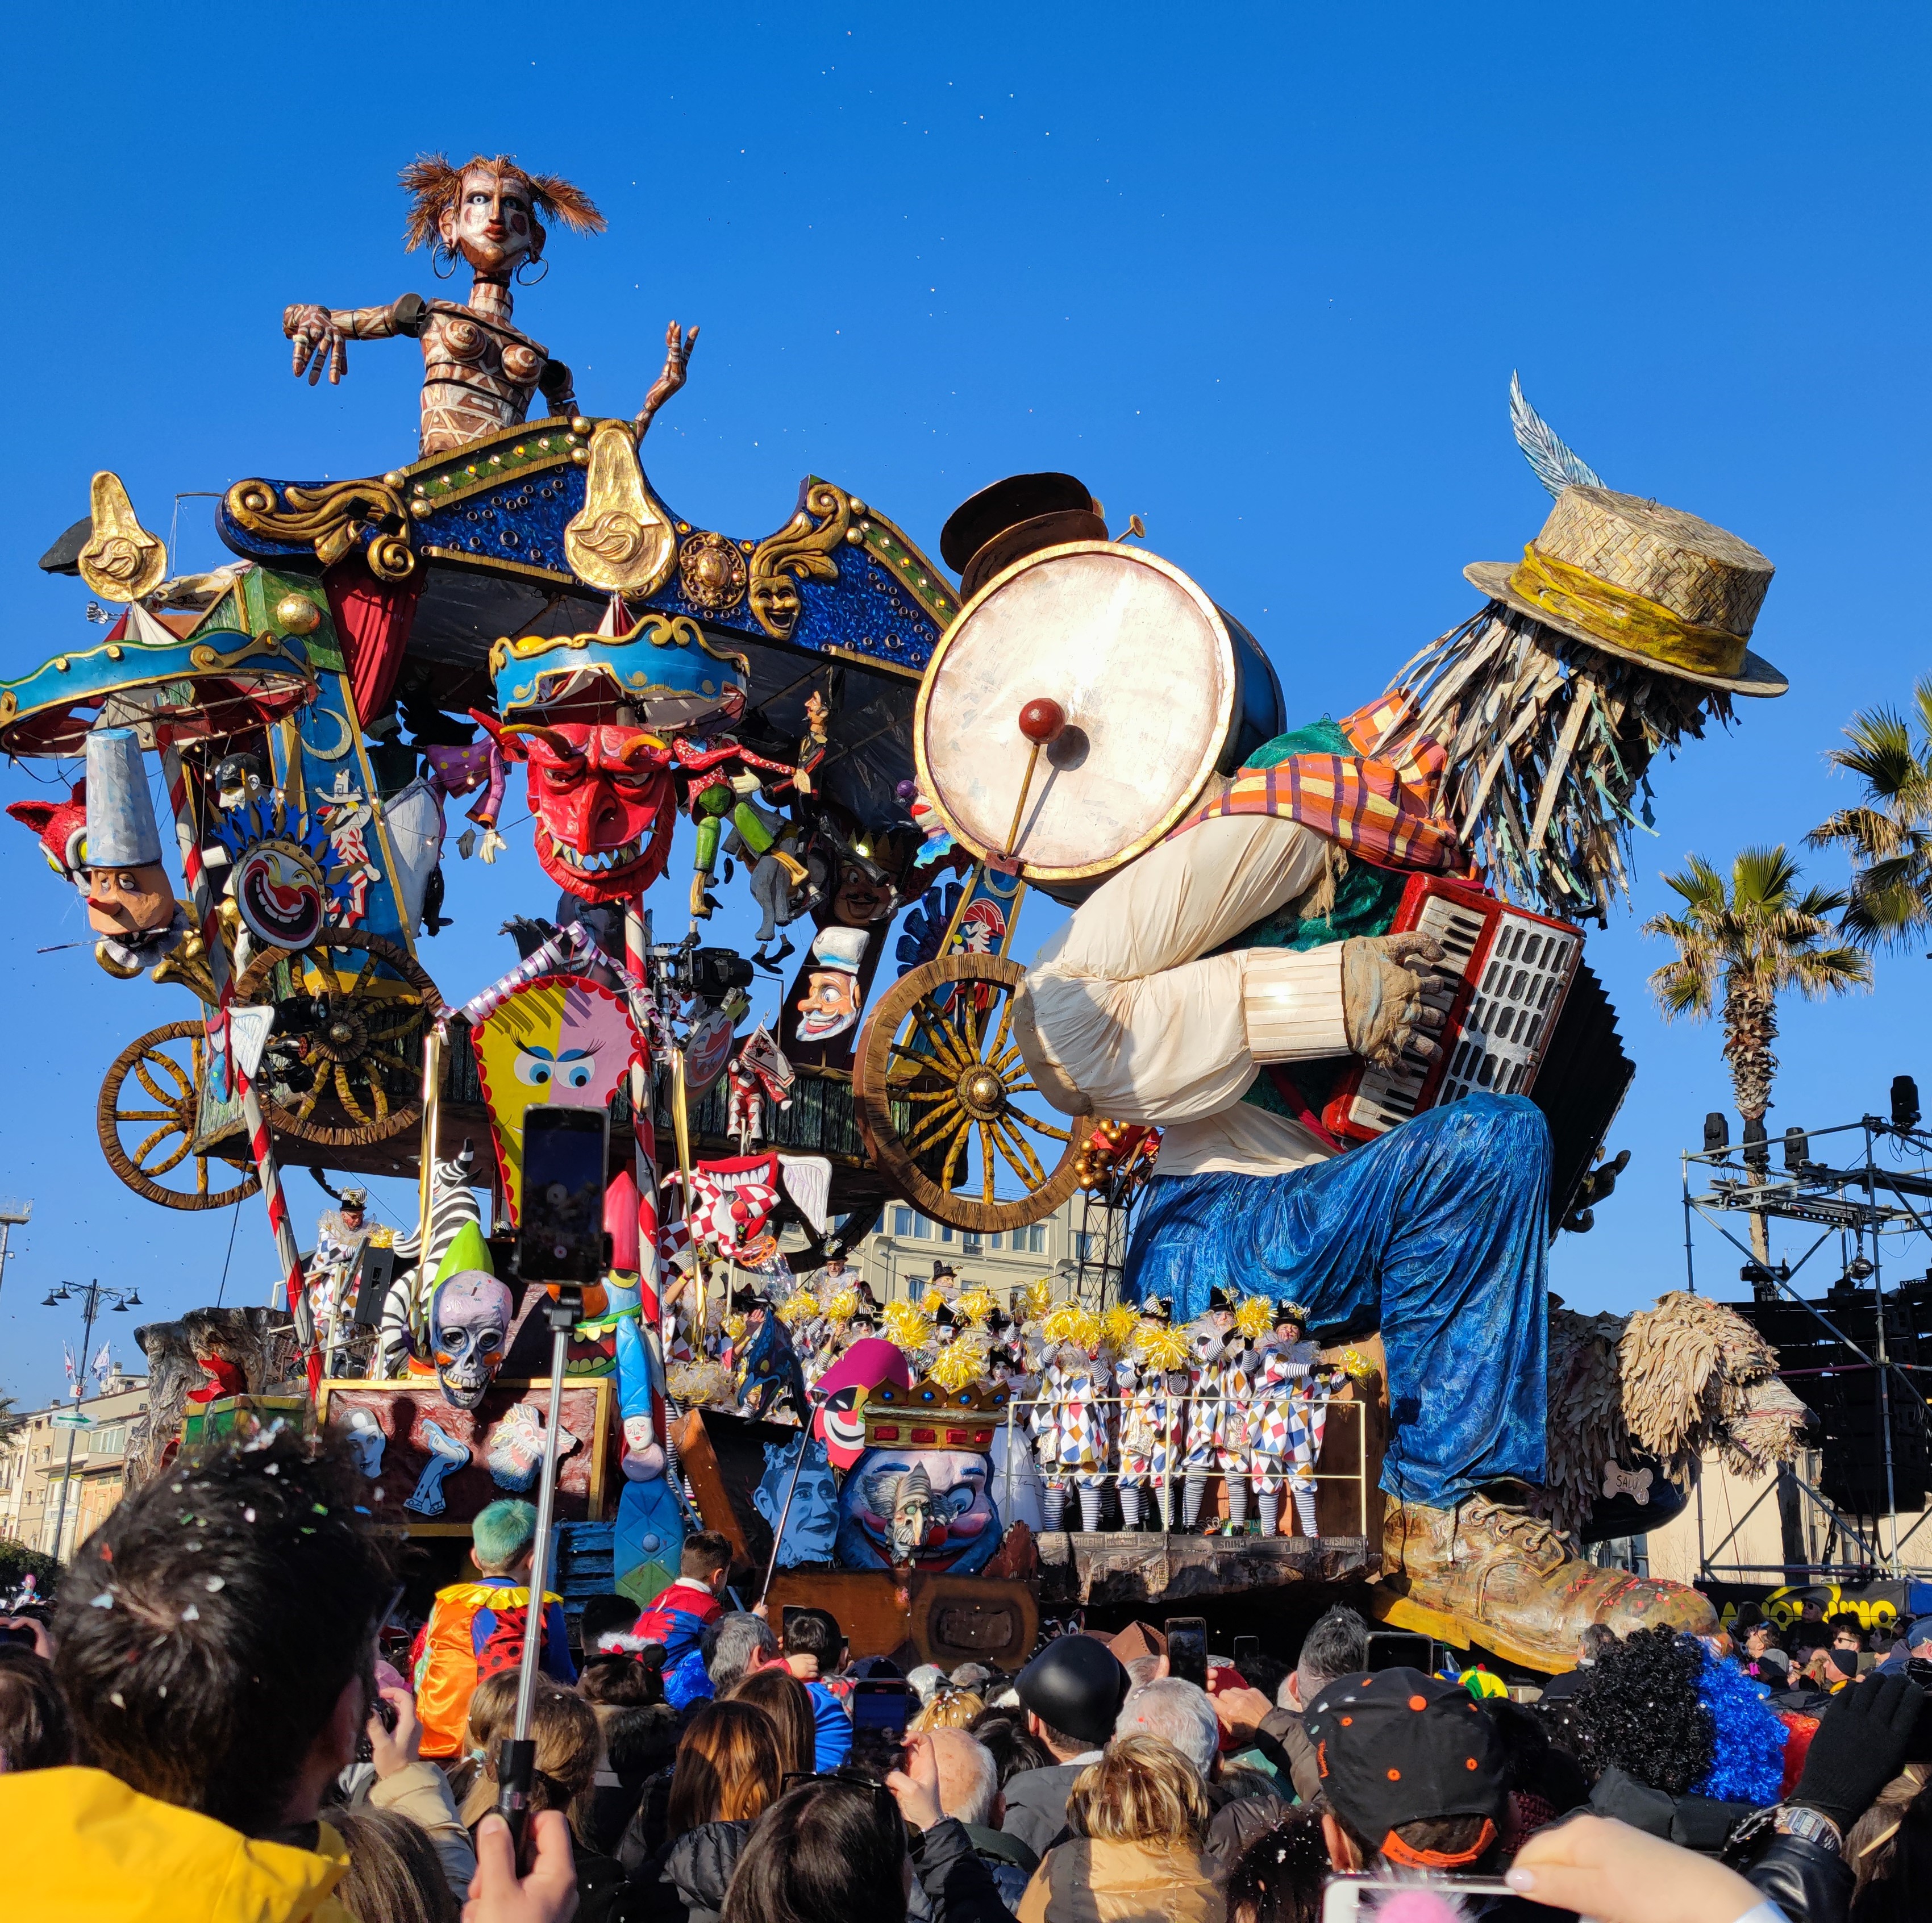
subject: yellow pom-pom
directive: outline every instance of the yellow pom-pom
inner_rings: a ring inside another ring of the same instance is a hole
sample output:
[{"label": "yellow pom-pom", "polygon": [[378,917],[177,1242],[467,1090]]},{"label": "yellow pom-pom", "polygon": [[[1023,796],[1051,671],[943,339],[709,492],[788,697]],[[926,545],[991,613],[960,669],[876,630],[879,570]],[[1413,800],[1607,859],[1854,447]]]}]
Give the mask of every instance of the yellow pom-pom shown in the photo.
[{"label": "yellow pom-pom", "polygon": [[1274,1312],[1273,1304],[1266,1298],[1250,1294],[1244,1298],[1235,1312],[1235,1325],[1239,1332],[1254,1341],[1266,1335],[1274,1326]]},{"label": "yellow pom-pom", "polygon": [[1352,1346],[1344,1351],[1340,1359],[1340,1366],[1346,1374],[1354,1381],[1366,1382],[1372,1379],[1376,1372],[1372,1365],[1358,1350]]},{"label": "yellow pom-pom", "polygon": [[819,1306],[814,1296],[808,1288],[799,1288],[779,1304],[776,1312],[779,1319],[788,1327],[794,1327],[816,1316],[819,1312]]},{"label": "yellow pom-pom", "polygon": [[736,1406],[736,1388],[730,1372],[718,1363],[703,1360],[673,1368],[668,1372],[666,1385],[668,1394],[676,1402],[686,1408],[715,1406],[731,1408]]},{"label": "yellow pom-pom", "polygon": [[1173,1370],[1186,1367],[1190,1359],[1190,1345],[1184,1330],[1150,1324],[1139,1330],[1135,1340],[1135,1352],[1144,1366],[1160,1371]]},{"label": "yellow pom-pom", "polygon": [[883,1316],[886,1337],[902,1349],[909,1352],[928,1347],[933,1338],[934,1326],[931,1319],[919,1306],[910,1303],[895,1302],[887,1305]]},{"label": "yellow pom-pom", "polygon": [[382,1226],[370,1230],[366,1238],[367,1246],[379,1248],[391,1248],[395,1244],[396,1232],[393,1228]]},{"label": "yellow pom-pom", "polygon": [[1023,1322],[1040,1321],[1048,1315],[1052,1307],[1052,1280],[1044,1276],[1016,1291],[1012,1299],[1014,1315]]},{"label": "yellow pom-pom", "polygon": [[975,1288],[962,1294],[954,1305],[956,1316],[965,1323],[970,1324],[984,1322],[998,1306],[990,1291],[982,1286]]},{"label": "yellow pom-pom", "polygon": [[1050,1342],[1070,1342],[1089,1354],[1099,1346],[1104,1331],[1100,1318],[1076,1302],[1064,1303],[1047,1316],[1042,1332]]},{"label": "yellow pom-pom", "polygon": [[926,1372],[931,1378],[949,1390],[959,1390],[980,1378],[983,1358],[976,1346],[962,1340],[955,1340],[941,1349]]},{"label": "yellow pom-pom", "polygon": [[824,1312],[829,1318],[837,1322],[848,1322],[858,1313],[861,1301],[856,1288],[848,1286],[836,1293],[824,1306]]},{"label": "yellow pom-pom", "polygon": [[922,1294],[918,1306],[927,1316],[935,1315],[940,1308],[946,1305],[947,1299],[942,1292],[935,1286],[928,1286]]},{"label": "yellow pom-pom", "polygon": [[1101,1318],[1103,1339],[1114,1349],[1124,1351],[1131,1344],[1139,1328],[1139,1312],[1130,1304],[1117,1304],[1106,1311]]}]

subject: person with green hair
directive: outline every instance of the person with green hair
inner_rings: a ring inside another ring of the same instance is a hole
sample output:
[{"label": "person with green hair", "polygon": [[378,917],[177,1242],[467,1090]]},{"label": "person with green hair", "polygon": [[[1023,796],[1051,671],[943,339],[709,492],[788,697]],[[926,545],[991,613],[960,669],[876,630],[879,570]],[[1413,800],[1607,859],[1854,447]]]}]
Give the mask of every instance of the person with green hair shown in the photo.
[{"label": "person with green hair", "polygon": [[[414,1651],[414,1687],[423,1736],[419,1754],[431,1758],[459,1754],[470,1700],[478,1684],[489,1676],[518,1666],[521,1661],[530,1594],[527,1586],[536,1535],[536,1510],[528,1502],[502,1498],[479,1510],[472,1524],[472,1558],[478,1572],[478,1580],[452,1584],[439,1592]],[[560,1596],[546,1592],[540,1659],[542,1672],[566,1686],[575,1682]]]}]

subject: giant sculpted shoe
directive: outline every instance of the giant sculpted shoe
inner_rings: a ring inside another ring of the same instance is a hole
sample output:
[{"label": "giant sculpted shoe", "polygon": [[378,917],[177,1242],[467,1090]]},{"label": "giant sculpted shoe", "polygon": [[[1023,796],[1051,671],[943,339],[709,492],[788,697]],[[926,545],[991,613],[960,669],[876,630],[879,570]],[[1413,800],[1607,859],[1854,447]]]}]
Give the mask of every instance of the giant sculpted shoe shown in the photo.
[{"label": "giant sculpted shoe", "polygon": [[1548,1672],[1574,1666],[1581,1631],[1592,1624],[1604,1624],[1620,1636],[1660,1626],[1698,1634],[1715,1631],[1716,1616],[1706,1598],[1688,1587],[1594,1566],[1574,1556],[1552,1527],[1519,1508],[1474,1496],[1449,1510],[1389,1502],[1384,1522],[1384,1579],[1400,1596],[1388,1619],[1465,1648],[1476,1644],[1514,1660]]}]

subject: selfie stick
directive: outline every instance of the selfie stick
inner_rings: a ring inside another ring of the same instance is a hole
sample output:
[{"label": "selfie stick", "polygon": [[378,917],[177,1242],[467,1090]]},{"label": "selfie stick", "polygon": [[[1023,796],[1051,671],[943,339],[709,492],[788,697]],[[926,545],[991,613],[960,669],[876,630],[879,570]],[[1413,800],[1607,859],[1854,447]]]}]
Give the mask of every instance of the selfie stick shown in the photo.
[{"label": "selfie stick", "polygon": [[776,1573],[786,1525],[805,1457],[812,1438],[812,1426],[820,1400],[817,1390],[807,1390],[808,1406],[802,1426],[802,1442],[776,1529],[773,1549],[760,1594],[767,1596]]},{"label": "selfie stick", "polygon": [[583,1315],[581,1286],[566,1283],[547,1304],[544,1312],[552,1331],[548,1411],[544,1434],[521,1668],[513,1736],[503,1739],[499,1748],[497,1810],[509,1826],[519,1862],[522,1863],[535,1768],[536,1744],[529,1734],[536,1696],[545,1614],[544,1594],[548,1578],[562,1412],[562,1396],[570,1331]]}]

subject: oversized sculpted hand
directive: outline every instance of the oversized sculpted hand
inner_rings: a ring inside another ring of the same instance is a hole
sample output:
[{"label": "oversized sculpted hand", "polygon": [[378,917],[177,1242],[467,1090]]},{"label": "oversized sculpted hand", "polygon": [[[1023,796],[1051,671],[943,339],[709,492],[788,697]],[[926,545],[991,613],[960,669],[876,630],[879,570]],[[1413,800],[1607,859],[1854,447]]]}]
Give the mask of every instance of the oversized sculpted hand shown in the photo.
[{"label": "oversized sculpted hand", "polygon": [[1343,1024],[1352,1051],[1378,1066],[1391,1067],[1406,1048],[1428,1060],[1439,1048],[1427,1032],[1441,1030],[1454,986],[1430,964],[1441,961],[1445,951],[1434,938],[1418,932],[1352,939],[1342,944]]},{"label": "oversized sculpted hand", "polygon": [[328,309],[316,304],[293,304],[284,309],[284,332],[293,343],[292,372],[298,379],[307,370],[310,386],[318,383],[326,365],[332,385],[338,384],[346,370],[346,338]]}]

